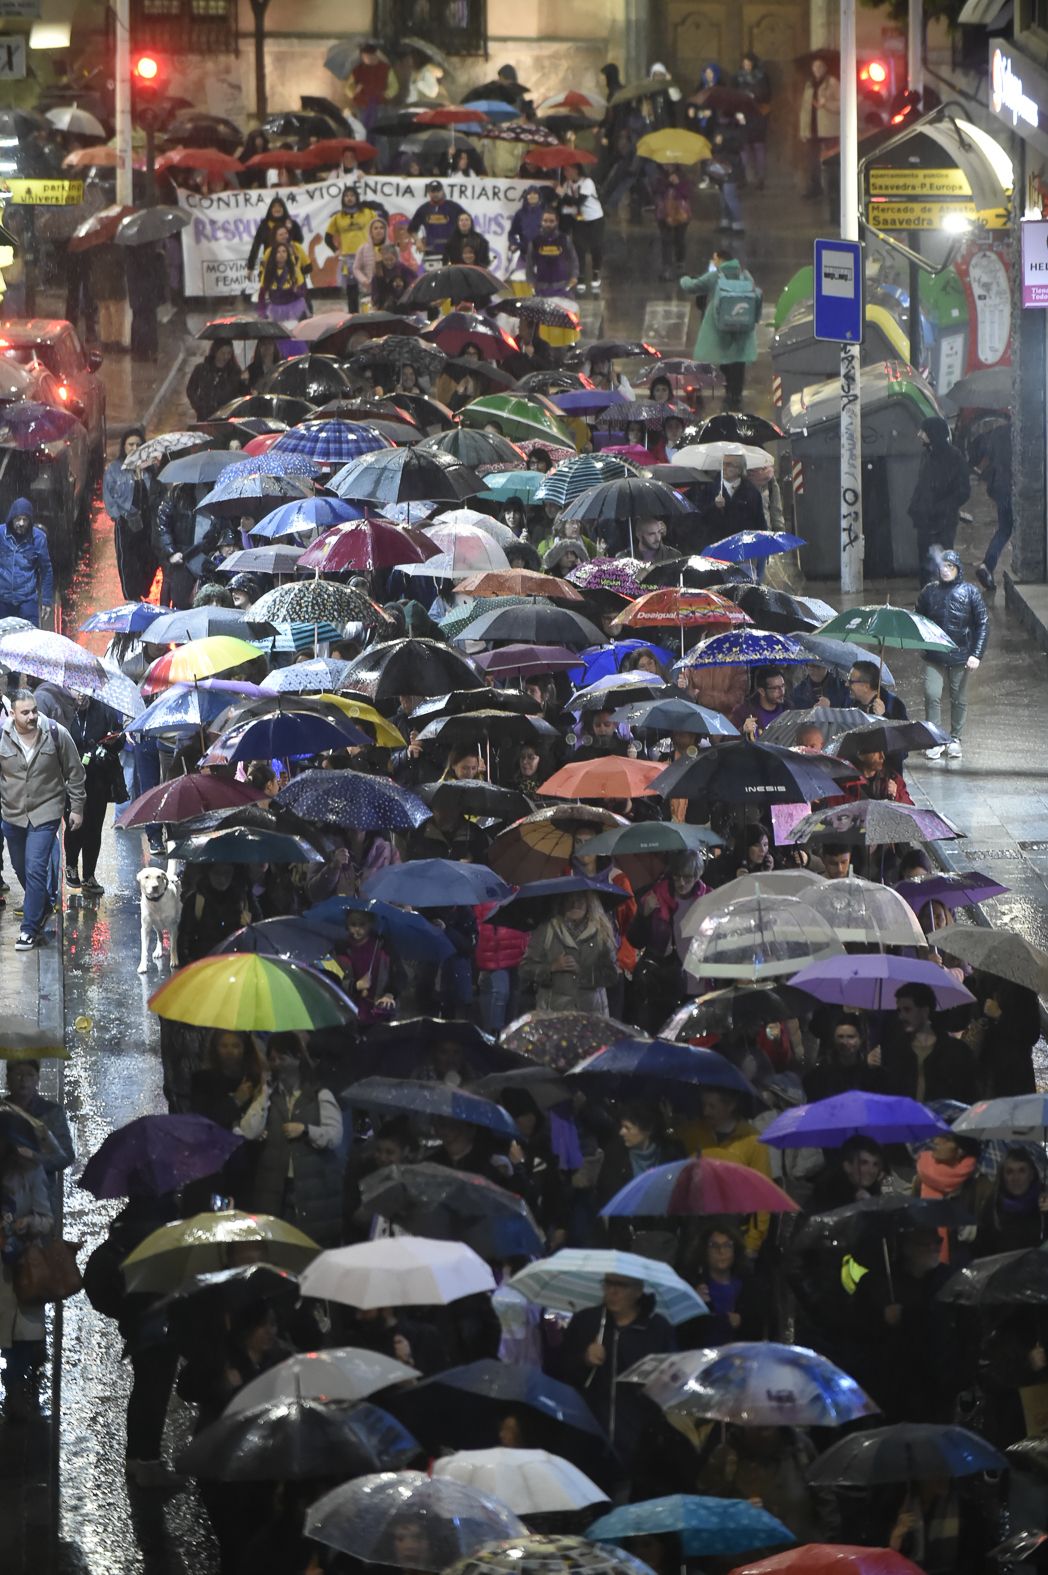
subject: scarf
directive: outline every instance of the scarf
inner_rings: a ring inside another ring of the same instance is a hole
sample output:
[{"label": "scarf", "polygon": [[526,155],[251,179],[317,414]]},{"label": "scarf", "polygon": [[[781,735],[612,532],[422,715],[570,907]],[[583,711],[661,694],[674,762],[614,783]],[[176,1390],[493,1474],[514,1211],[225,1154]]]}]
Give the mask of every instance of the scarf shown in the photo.
[{"label": "scarf", "polygon": [[637,1146],[629,1149],[628,1153],[633,1177],[636,1177],[654,1168],[659,1162],[659,1153],[657,1145],[653,1142],[643,1147]]},{"label": "scarf", "polygon": [[[947,1199],[957,1195],[976,1171],[978,1162],[975,1156],[965,1156],[956,1165],[946,1165],[935,1160],[931,1149],[918,1153],[916,1167],[921,1197]],[[949,1230],[945,1227],[940,1227],[938,1233],[941,1241],[940,1262],[950,1263]]]},{"label": "scarf", "polygon": [[1035,1176],[1029,1187],[1022,1194],[1015,1196],[1000,1190],[997,1199],[997,1210],[1003,1214],[1027,1214],[1037,1211],[1042,1185],[1039,1176]]}]

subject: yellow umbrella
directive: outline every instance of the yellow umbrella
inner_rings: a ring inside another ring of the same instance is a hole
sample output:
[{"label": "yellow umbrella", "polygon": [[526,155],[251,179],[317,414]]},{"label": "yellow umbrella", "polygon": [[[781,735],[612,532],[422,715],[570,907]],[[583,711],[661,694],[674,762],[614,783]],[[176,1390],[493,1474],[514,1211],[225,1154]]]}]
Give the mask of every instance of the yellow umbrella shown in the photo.
[{"label": "yellow umbrella", "polygon": [[322,693],[312,697],[335,705],[349,717],[368,723],[374,728],[377,746],[393,748],[402,748],[406,746],[406,741],[398,730],[372,706],[331,693]]},{"label": "yellow umbrella", "polygon": [[712,158],[712,147],[705,137],[689,131],[668,128],[654,132],[648,133],[639,140],[636,151],[638,155],[661,164],[675,164],[690,165]]},{"label": "yellow umbrella", "polygon": [[[273,1216],[232,1210],[201,1214],[160,1227],[144,1239],[122,1264],[128,1292],[164,1293],[175,1290],[193,1276],[234,1267],[236,1262],[261,1261],[294,1272],[302,1270],[321,1250],[318,1244],[293,1226]],[[262,1247],[256,1258],[242,1255],[236,1250],[248,1244]]]},{"label": "yellow umbrella", "polygon": [[251,953],[232,953],[206,957],[183,968],[158,989],[147,1004],[160,1017],[201,1027],[215,1027],[237,1032],[311,1031],[319,1028],[345,1026],[355,1013],[349,1002],[312,971],[288,960]]},{"label": "yellow umbrella", "polygon": [[220,674],[264,657],[259,647],[233,636],[210,636],[193,641],[167,652],[152,663],[141,686],[143,695],[152,695],[177,682],[193,682]]}]

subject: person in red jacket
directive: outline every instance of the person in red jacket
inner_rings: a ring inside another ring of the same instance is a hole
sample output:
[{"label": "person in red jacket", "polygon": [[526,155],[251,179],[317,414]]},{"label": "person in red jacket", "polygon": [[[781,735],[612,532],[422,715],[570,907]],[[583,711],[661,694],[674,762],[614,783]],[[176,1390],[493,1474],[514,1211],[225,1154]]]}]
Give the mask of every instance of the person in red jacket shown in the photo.
[{"label": "person in red jacket", "polygon": [[853,781],[844,785],[844,793],[847,800],[869,799],[887,800],[904,805],[912,805],[913,801],[901,773],[890,768],[883,751],[871,750],[857,755],[858,777]]},{"label": "person in red jacket", "polygon": [[475,961],[478,972],[478,994],[481,1025],[486,1032],[497,1034],[513,1016],[511,1005],[515,997],[518,967],[527,949],[529,936],[526,932],[485,922],[497,904],[485,903],[475,909],[478,939],[475,951]]}]

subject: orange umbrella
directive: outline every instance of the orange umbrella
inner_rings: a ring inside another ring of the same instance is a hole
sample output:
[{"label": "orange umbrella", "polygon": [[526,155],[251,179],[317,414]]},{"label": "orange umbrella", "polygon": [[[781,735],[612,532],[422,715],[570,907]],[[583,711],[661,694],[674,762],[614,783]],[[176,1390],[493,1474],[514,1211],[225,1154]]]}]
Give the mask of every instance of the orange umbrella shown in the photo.
[{"label": "orange umbrella", "polygon": [[560,769],[537,789],[539,795],[563,798],[624,800],[640,796],[654,796],[650,784],[665,768],[662,763],[643,761],[623,756],[610,756],[570,764]]},{"label": "orange umbrella", "polygon": [[197,169],[212,174],[225,174],[240,172],[244,167],[238,158],[214,148],[179,147],[166,150],[157,160],[156,167],[158,174],[173,168]]},{"label": "orange umbrella", "polygon": [[713,591],[670,586],[648,592],[634,601],[616,617],[614,626],[706,626],[733,627],[751,624],[753,620],[729,599]]},{"label": "orange umbrella", "polygon": [[566,145],[541,146],[530,149],[523,162],[535,168],[549,169],[572,165],[579,166],[596,164],[597,160],[594,154],[584,149]]},{"label": "orange umbrella", "polygon": [[350,138],[327,138],[312,144],[308,149],[313,161],[319,164],[327,162],[340,162],[344,152],[352,152],[359,161],[366,161],[375,157],[378,149],[368,142]]},{"label": "orange umbrella", "polygon": [[[100,144],[74,150],[65,156],[62,161],[63,168],[71,169],[89,167],[106,167],[115,168],[121,160],[117,149],[108,145]],[[141,167],[141,161],[136,158],[135,163],[137,167]]]},{"label": "orange umbrella", "polygon": [[414,116],[414,123],[418,125],[431,126],[452,126],[468,122],[484,123],[489,119],[486,113],[470,106],[441,106],[426,110]]},{"label": "orange umbrella", "polygon": [[122,220],[137,211],[132,207],[115,204],[98,211],[79,224],[73,232],[68,243],[68,251],[73,252],[80,252],[99,245],[111,243]]},{"label": "orange umbrella", "polygon": [[555,576],[527,570],[510,570],[478,573],[461,582],[457,588],[464,595],[476,597],[525,596],[538,596],[566,602],[582,602],[585,598],[576,587]]}]

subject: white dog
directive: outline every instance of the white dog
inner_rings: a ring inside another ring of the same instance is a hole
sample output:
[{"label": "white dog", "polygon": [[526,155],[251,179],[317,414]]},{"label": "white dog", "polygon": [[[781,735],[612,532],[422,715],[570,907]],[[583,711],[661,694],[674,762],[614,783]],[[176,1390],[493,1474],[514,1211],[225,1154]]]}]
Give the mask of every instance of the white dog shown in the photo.
[{"label": "white dog", "polygon": [[159,967],[163,959],[165,930],[169,938],[171,968],[176,968],[178,964],[176,939],[181,907],[180,884],[174,872],[148,866],[139,871],[136,878],[140,891],[141,947],[138,974],[148,973],[151,935],[156,934],[156,943],[152,955],[154,961]]}]

